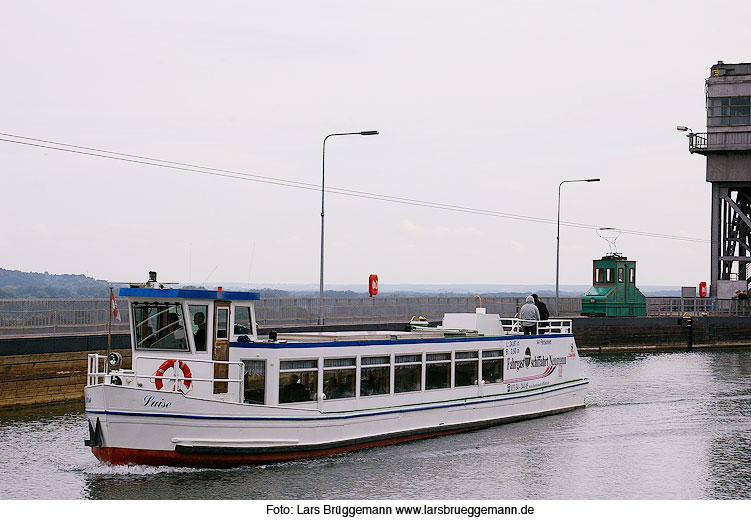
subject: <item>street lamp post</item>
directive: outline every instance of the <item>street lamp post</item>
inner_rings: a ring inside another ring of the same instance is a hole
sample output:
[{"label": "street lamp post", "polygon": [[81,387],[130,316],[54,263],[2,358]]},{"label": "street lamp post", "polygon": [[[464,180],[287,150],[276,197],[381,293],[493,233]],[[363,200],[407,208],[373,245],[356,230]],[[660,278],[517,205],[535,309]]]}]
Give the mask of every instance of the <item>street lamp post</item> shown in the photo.
[{"label": "street lamp post", "polygon": [[324,325],[324,260],[324,212],[325,168],[325,148],[327,139],[334,136],[357,135],[377,135],[380,133],[376,130],[342,133],[334,133],[326,136],[323,141],[322,170],[321,199],[321,235],[320,264],[320,276],[319,293],[320,301],[318,325]]},{"label": "street lamp post", "polygon": [[564,180],[559,184],[558,197],[557,229],[556,246],[556,290],[555,313],[558,317],[560,312],[559,307],[559,259],[560,237],[560,214],[561,192],[561,188],[564,183],[583,182],[599,182],[600,178],[594,178],[592,179]]}]

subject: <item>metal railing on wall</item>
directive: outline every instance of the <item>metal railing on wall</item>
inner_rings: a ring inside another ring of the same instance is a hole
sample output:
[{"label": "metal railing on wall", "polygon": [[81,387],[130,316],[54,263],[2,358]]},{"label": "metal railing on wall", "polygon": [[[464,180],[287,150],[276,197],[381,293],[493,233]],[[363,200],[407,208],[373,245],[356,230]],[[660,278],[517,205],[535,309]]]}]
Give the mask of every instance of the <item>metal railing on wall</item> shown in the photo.
[{"label": "metal railing on wall", "polygon": [[[105,299],[1,299],[0,304],[0,337],[7,337],[33,335],[96,334],[107,333],[109,310],[109,300]],[[127,301],[118,300],[121,321],[113,320],[112,333],[128,332],[129,328]]]},{"label": "metal railing on wall", "polygon": [[[503,318],[513,318],[525,301],[525,297],[466,297],[398,297],[366,298],[324,298],[324,316],[327,325],[378,323],[408,323],[412,316],[424,316],[430,321],[440,321],[445,312],[473,312],[476,307],[484,307],[488,313],[498,314]],[[34,336],[76,334],[107,334],[108,299],[2,299],[0,303],[0,337]],[[703,298],[649,297],[646,301],[647,316],[681,316],[686,313],[693,314],[751,316],[751,300],[742,300]],[[268,298],[256,301],[256,315],[259,326],[273,328],[316,325],[321,300],[317,298]],[[566,297],[559,300],[561,318],[579,316],[581,311],[581,297]],[[127,333],[129,329],[129,315],[128,302],[120,297],[118,301],[122,321],[113,320],[112,333]],[[552,313],[555,303],[555,298],[542,298]]]}]

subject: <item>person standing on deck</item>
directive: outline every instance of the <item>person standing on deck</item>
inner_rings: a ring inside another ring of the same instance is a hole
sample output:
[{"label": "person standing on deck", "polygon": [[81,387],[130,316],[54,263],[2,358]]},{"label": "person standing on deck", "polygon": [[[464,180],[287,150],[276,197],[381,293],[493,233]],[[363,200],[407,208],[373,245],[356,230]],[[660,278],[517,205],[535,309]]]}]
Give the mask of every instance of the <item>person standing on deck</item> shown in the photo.
[{"label": "person standing on deck", "polygon": [[540,313],[535,304],[534,298],[531,295],[526,297],[526,303],[521,307],[519,315],[521,320],[524,335],[537,333],[536,329],[537,323],[540,319]]},{"label": "person standing on deck", "polygon": [[532,296],[534,299],[535,306],[537,307],[540,315],[540,320],[544,321],[549,319],[549,312],[547,308],[545,303],[540,300],[539,296],[535,293],[533,293]]}]

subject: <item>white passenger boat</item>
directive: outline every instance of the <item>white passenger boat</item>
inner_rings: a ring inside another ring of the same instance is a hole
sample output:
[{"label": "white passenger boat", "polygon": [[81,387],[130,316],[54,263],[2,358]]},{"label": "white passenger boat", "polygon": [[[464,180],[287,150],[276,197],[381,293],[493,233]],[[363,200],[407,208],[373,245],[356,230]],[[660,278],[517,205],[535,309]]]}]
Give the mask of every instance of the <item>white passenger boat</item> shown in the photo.
[{"label": "white passenger boat", "polygon": [[120,295],[129,299],[133,367],[122,369],[120,355],[89,355],[88,379],[85,396],[90,438],[86,442],[98,459],[114,464],[134,464],[223,467],[317,457],[369,447],[489,427],[498,424],[563,412],[584,406],[588,380],[584,378],[569,319],[538,322],[537,335],[523,335],[517,319],[502,319],[479,308],[473,313],[447,313],[440,327],[413,327],[411,331],[362,331],[277,334],[265,339],[257,335],[254,308],[258,293],[163,288],[155,282],[120,289]]}]

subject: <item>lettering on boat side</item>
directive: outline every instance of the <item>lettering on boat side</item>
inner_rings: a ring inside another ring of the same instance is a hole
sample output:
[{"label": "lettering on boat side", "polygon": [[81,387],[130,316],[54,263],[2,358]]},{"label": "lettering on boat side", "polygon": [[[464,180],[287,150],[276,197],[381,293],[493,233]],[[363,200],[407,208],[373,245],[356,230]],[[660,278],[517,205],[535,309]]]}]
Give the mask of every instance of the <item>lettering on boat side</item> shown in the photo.
[{"label": "lettering on boat side", "polygon": [[92,401],[91,397],[87,395],[85,398],[85,402],[88,404],[92,402]]},{"label": "lettering on boat side", "polygon": [[539,345],[550,345],[552,344],[552,340],[550,339],[538,339],[536,343]]},{"label": "lettering on boat side", "polygon": [[523,368],[530,367],[545,367],[565,364],[567,361],[567,356],[558,357],[537,355],[532,357],[528,348],[528,352],[523,359],[507,358],[507,370],[514,370],[518,371]]},{"label": "lettering on boat side", "polygon": [[518,354],[520,351],[520,341],[518,340],[508,340],[510,341],[506,341],[505,348],[507,356],[508,355]]},{"label": "lettering on boat side", "polygon": [[166,402],[163,398],[157,399],[152,395],[148,395],[144,397],[144,406],[146,407],[169,408],[172,404],[172,402]]}]

